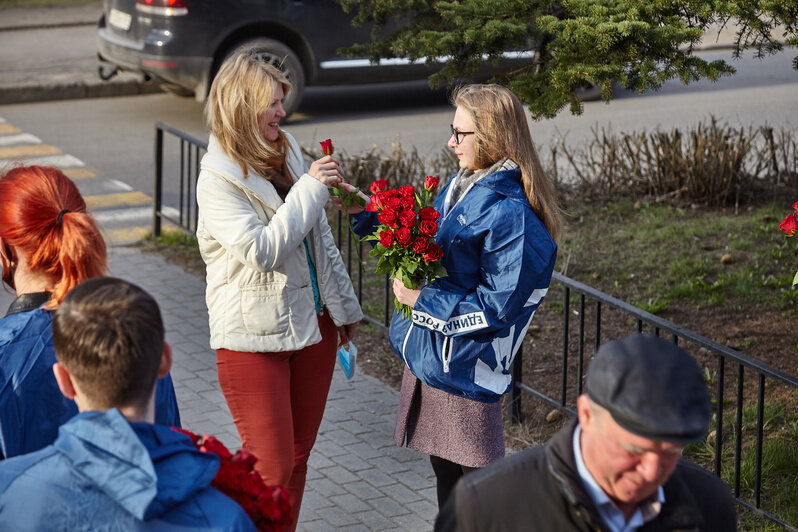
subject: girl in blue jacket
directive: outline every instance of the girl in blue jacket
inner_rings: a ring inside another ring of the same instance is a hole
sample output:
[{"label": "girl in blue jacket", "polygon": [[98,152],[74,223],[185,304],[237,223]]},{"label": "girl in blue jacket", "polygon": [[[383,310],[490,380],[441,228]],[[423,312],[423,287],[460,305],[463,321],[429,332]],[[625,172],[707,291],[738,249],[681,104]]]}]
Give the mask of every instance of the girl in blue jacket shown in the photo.
[{"label": "girl in blue jacket", "polygon": [[[437,479],[438,503],[442,506],[458,478],[471,469],[482,467],[504,456],[504,445],[500,397],[512,387],[511,362],[522,342],[533,315],[548,289],[556,257],[556,239],[561,228],[560,213],[551,184],[543,171],[531,138],[523,105],[508,89],[497,85],[469,85],[452,95],[456,108],[448,144],[458,158],[460,169],[440,192],[434,204],[442,216],[436,240],[443,250],[442,262],[449,274],[418,290],[408,289],[396,278],[393,287],[397,300],[413,308],[412,320],[405,320],[395,312],[390,329],[390,344],[406,365],[394,438],[397,443],[429,454]],[[363,236],[372,232],[377,221],[370,212],[355,214],[354,229]]]},{"label": "girl in blue jacket", "polygon": [[[15,292],[16,298],[0,322],[0,459],[36,451],[52,443],[56,438],[59,426],[78,413],[76,403],[63,397],[58,389],[52,370],[55,359],[51,327],[54,311],[73,287],[88,278],[104,275],[106,271],[106,245],[93,219],[86,211],[86,205],[76,185],[59,170],[52,167],[24,166],[11,169],[0,177],[0,264],[3,282]],[[171,377],[167,376],[158,382],[156,398],[156,423],[180,426],[177,402]]]}]

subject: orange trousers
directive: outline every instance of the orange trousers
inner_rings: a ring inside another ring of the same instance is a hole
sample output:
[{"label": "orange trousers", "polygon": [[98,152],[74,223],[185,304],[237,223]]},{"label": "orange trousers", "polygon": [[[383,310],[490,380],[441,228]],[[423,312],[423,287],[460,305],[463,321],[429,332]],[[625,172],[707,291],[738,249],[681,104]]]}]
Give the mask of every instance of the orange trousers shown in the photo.
[{"label": "orange trousers", "polygon": [[323,341],[297,351],[270,353],[251,353],[217,349],[217,367],[220,385],[243,444],[258,459],[255,468],[267,484],[278,484],[286,487],[292,507],[293,530],[297,523],[305,485],[308,459],[316,438],[323,415],[334,368],[338,336],[337,328],[326,311],[318,318]]}]

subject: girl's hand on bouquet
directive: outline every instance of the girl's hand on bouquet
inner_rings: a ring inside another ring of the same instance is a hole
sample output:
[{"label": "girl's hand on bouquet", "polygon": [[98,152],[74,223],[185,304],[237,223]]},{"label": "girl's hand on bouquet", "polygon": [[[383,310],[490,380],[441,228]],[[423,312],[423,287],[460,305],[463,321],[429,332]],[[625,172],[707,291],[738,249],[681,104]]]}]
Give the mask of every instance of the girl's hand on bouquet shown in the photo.
[{"label": "girl's hand on bouquet", "polygon": [[421,290],[407,288],[399,278],[393,278],[393,290],[396,298],[399,302],[412,308],[414,307],[420,295]]},{"label": "girl's hand on bouquet", "polygon": [[342,181],[342,177],[340,173],[339,164],[333,157],[328,155],[312,163],[308,172],[310,176],[316,179],[324,185],[328,187],[334,187],[339,185]]},{"label": "girl's hand on bouquet", "polygon": [[357,214],[361,212],[366,208],[363,206],[368,204],[370,200],[370,197],[366,195],[356,187],[348,183],[341,181],[338,186],[338,188],[350,193],[356,193],[358,197],[363,200],[363,205],[359,205],[357,201],[351,201],[346,205],[344,205],[339,196],[332,196],[331,200],[338,209],[348,214]]}]

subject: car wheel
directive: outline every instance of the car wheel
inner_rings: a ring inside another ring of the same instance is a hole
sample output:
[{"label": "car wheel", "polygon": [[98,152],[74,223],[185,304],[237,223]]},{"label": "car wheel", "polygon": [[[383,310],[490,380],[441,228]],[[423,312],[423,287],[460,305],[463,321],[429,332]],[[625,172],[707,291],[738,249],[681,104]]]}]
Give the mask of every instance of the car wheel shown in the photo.
[{"label": "car wheel", "polygon": [[258,38],[243,43],[240,47],[254,47],[258,49],[258,56],[263,60],[279,68],[292,84],[292,89],[283,102],[285,112],[289,116],[297,110],[301,102],[305,86],[305,77],[303,67],[298,57],[290,48],[279,41],[267,38]]}]

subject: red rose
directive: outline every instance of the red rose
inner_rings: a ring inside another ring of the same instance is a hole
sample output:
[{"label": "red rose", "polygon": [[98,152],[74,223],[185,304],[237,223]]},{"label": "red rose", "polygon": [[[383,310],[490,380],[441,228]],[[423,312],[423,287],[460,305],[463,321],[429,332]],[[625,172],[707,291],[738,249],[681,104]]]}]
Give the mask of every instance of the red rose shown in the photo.
[{"label": "red rose", "polygon": [[378,214],[378,219],[381,224],[389,227],[394,228],[398,227],[398,218],[395,210],[388,208],[386,208]]},{"label": "red rose", "polygon": [[439,183],[439,179],[438,177],[430,176],[426,176],[425,181],[425,189],[428,191],[432,191],[437,187]]},{"label": "red rose", "polygon": [[388,197],[385,201],[386,208],[398,211],[402,209],[401,201],[399,197]]},{"label": "red rose", "polygon": [[427,237],[431,237],[435,236],[438,230],[438,225],[436,221],[432,220],[422,220],[419,224],[419,230],[420,234]]},{"label": "red rose", "polygon": [[412,236],[409,229],[404,227],[400,227],[394,231],[394,235],[397,241],[401,246],[405,248],[409,246],[412,240]]},{"label": "red rose", "polygon": [[[797,231],[798,233],[798,217],[795,213],[791,213],[785,217],[779,226],[780,231],[781,230],[789,236],[794,236]],[[795,204],[798,205],[798,203]]]},{"label": "red rose", "polygon": [[384,179],[379,179],[375,181],[370,185],[370,190],[373,194],[377,194],[378,192],[382,192],[386,190],[388,186],[388,182]]},{"label": "red rose", "polygon": [[414,196],[404,196],[400,198],[400,202],[402,209],[409,210],[414,210],[415,206],[415,200]]},{"label": "red rose", "polygon": [[331,139],[327,139],[327,140],[320,142],[322,149],[323,154],[326,155],[332,155],[334,151],[333,146]]},{"label": "red rose", "polygon": [[399,215],[399,221],[400,225],[404,227],[411,228],[415,226],[416,222],[416,213],[411,210],[404,210]]},{"label": "red rose", "polygon": [[232,458],[232,455],[222,442],[221,442],[215,437],[206,435],[199,449],[204,452],[210,452],[218,454],[223,461]]},{"label": "red rose", "polygon": [[390,230],[385,230],[380,232],[380,244],[386,248],[390,248],[393,244],[394,239],[393,234]]},{"label": "red rose", "polygon": [[422,237],[416,237],[413,242],[413,251],[418,254],[422,255],[428,251],[429,247],[429,242],[426,238]]},{"label": "red rose", "polygon": [[233,456],[233,462],[240,466],[245,470],[248,471],[253,469],[254,465],[257,461],[257,458],[244,447],[243,447]]},{"label": "red rose", "polygon": [[188,430],[176,427],[171,427],[171,430],[181,433],[189,437],[192,441],[195,446],[200,442],[201,438],[200,436]]},{"label": "red rose", "polygon": [[436,220],[440,217],[440,213],[432,207],[423,207],[419,212],[419,218],[422,220]]},{"label": "red rose", "polygon": [[441,259],[443,254],[442,250],[438,245],[434,243],[430,243],[427,252],[423,255],[424,261],[428,263],[437,261]]},{"label": "red rose", "polygon": [[366,207],[366,211],[373,212],[378,212],[385,208],[384,198],[383,193],[376,192],[372,195],[368,204]]},{"label": "red rose", "polygon": [[399,193],[401,196],[408,197],[414,197],[415,195],[415,188],[412,186],[407,185],[399,188]]}]

